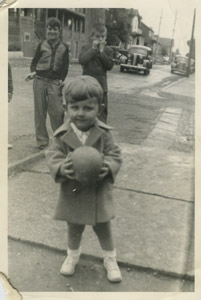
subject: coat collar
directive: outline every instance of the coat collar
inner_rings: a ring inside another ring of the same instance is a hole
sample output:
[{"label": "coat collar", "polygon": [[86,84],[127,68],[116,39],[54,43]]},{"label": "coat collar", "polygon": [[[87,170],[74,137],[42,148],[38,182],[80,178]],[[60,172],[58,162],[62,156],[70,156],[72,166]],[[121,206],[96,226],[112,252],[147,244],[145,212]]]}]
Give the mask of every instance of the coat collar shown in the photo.
[{"label": "coat collar", "polygon": [[[70,147],[74,149],[79,147],[83,145],[82,144],[75,133],[74,132],[70,125],[70,123],[68,119],[64,124],[55,131],[54,135],[55,137],[61,133],[63,133],[62,138],[62,140],[66,142]],[[106,130],[110,130],[113,128],[96,119],[96,121],[94,125],[91,129],[91,131],[88,138],[87,139],[85,145],[88,146],[93,146],[105,131]]]}]

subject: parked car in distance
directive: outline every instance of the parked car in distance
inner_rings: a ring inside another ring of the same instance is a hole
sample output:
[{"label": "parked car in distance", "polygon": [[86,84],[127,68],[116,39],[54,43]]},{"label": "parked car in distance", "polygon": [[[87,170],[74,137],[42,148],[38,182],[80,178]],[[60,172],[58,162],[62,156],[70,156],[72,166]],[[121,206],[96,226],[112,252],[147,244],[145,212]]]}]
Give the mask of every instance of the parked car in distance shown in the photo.
[{"label": "parked car in distance", "polygon": [[[188,56],[176,55],[173,60],[171,64],[171,73],[175,73],[180,74],[186,76],[188,71]],[[195,62],[192,58],[191,60],[190,65],[190,72],[191,74],[194,73],[195,69]]]},{"label": "parked car in distance", "polygon": [[119,52],[120,56],[119,54],[119,64],[124,63],[127,61],[128,57],[128,50],[126,49],[120,49]]},{"label": "parked car in distance", "polygon": [[113,61],[114,63],[119,64],[119,59],[120,55],[121,55],[119,51],[121,49],[117,46],[109,46],[113,51]]},{"label": "parked car in distance", "polygon": [[143,72],[144,75],[148,75],[150,72],[151,67],[152,69],[152,59],[151,55],[152,51],[151,48],[145,46],[139,45],[133,45],[135,46],[131,46],[128,50],[127,58],[124,62],[120,61],[120,70],[121,72],[128,71]]}]

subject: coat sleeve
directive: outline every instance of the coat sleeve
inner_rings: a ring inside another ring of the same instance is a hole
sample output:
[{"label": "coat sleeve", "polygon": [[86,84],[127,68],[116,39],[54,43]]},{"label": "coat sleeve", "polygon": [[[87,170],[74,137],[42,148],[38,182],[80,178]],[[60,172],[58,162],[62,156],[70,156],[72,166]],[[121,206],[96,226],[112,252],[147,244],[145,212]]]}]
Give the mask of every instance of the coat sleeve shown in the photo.
[{"label": "coat sleeve", "polygon": [[30,68],[31,72],[35,72],[36,71],[36,67],[39,60],[41,56],[41,50],[40,52],[42,42],[40,42],[37,47],[35,53],[34,57],[33,57]]},{"label": "coat sleeve", "polygon": [[60,176],[59,171],[61,166],[64,162],[67,156],[66,151],[63,144],[62,143],[60,138],[58,137],[54,137],[52,143],[52,144],[45,152],[46,160],[51,174],[55,182],[64,182],[69,180],[67,179],[69,178]]},{"label": "coat sleeve", "polygon": [[105,47],[103,52],[100,53],[98,57],[102,64],[106,71],[107,70],[111,70],[113,67],[113,50],[109,47]]},{"label": "coat sleeve", "polygon": [[121,166],[122,162],[121,152],[119,147],[115,144],[113,136],[110,131],[106,131],[104,135],[104,148],[103,152],[104,156],[104,163],[109,167],[113,182],[114,182],[117,174]]},{"label": "coat sleeve", "polygon": [[65,47],[66,45],[66,50],[63,57],[63,68],[61,72],[61,77],[64,82],[66,75],[67,77],[69,66],[69,48],[66,44]]},{"label": "coat sleeve", "polygon": [[82,65],[86,65],[90,62],[93,57],[97,55],[97,50],[92,48],[90,48],[87,46],[83,46],[81,49],[81,51],[79,55],[79,63]]}]

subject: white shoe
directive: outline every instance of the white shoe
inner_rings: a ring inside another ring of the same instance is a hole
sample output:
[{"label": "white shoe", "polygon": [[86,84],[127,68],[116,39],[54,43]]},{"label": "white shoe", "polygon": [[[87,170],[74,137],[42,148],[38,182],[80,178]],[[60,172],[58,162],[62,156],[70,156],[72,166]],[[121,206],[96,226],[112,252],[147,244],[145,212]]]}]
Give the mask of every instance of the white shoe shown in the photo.
[{"label": "white shoe", "polygon": [[116,260],[116,257],[105,257],[104,260],[104,267],[106,268],[107,272],[107,277],[109,281],[114,282],[120,282],[122,279],[121,273]]},{"label": "white shoe", "polygon": [[10,144],[8,144],[8,149],[12,149],[14,147]]},{"label": "white shoe", "polygon": [[75,271],[75,268],[79,261],[80,255],[80,251],[76,250],[67,250],[68,254],[62,265],[61,270],[60,268],[60,273],[64,275],[73,275]]}]

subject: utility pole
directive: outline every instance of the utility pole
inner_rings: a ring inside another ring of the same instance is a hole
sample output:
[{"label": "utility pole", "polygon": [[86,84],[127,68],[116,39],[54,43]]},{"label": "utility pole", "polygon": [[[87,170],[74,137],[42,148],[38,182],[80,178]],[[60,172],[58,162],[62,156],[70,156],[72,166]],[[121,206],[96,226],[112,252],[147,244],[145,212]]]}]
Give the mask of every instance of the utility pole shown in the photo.
[{"label": "utility pole", "polygon": [[189,77],[190,73],[190,67],[191,61],[192,51],[193,45],[194,33],[195,23],[196,11],[194,8],[194,14],[193,21],[192,30],[191,39],[189,52],[188,59],[188,63],[186,77]]},{"label": "utility pole", "polygon": [[174,40],[174,36],[176,23],[177,17],[177,11],[176,11],[174,24],[172,36],[171,43],[170,53],[169,56],[169,63],[171,63],[172,59],[172,51]]},{"label": "utility pole", "polygon": [[160,19],[158,31],[157,41],[156,46],[154,58],[154,62],[155,62],[157,54],[158,48],[159,35],[160,31],[162,17],[163,11],[163,10],[162,8]]}]

